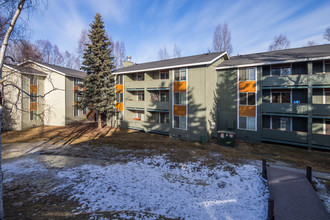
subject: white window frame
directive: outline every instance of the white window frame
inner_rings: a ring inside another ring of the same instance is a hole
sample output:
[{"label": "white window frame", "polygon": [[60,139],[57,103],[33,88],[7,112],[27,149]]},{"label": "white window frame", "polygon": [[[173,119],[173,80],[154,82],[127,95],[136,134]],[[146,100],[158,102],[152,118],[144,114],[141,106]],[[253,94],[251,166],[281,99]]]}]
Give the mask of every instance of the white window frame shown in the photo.
[{"label": "white window frame", "polygon": [[[136,100],[140,102],[146,101],[145,100],[145,92],[143,91],[136,91],[137,99]],[[143,100],[139,100],[139,94],[143,94]]]},{"label": "white window frame", "polygon": [[[238,125],[238,129],[242,130],[255,131],[257,130],[257,126],[256,128],[257,124],[256,123],[257,117],[242,116],[239,116],[239,118],[242,117],[242,118],[246,118],[246,128],[240,128],[239,123]],[[248,127],[248,118],[254,118],[254,129],[248,129],[249,125]]]},{"label": "white window frame", "polygon": [[[239,98],[239,105],[242,106],[256,106],[256,101],[257,103],[256,96],[256,92],[243,92],[239,92],[239,94],[244,93],[246,97],[246,104],[240,104],[240,95]],[[249,93],[253,94],[252,93],[255,95],[255,101],[254,105],[249,105],[248,100],[248,95]]]},{"label": "white window frame", "polygon": [[[174,127],[174,94],[174,89],[172,89],[172,118],[171,116],[172,127],[173,129],[184,130],[188,130],[188,97],[188,91],[189,85],[188,81],[189,77],[188,68],[186,68],[185,67],[186,77],[186,110],[186,116],[180,116],[186,118],[186,125],[185,129],[177,128]],[[172,84],[174,84],[174,82],[178,82],[179,81],[175,81],[175,69],[172,69]],[[181,79],[181,70],[180,72],[180,81]],[[184,69],[184,68],[180,68],[180,69]]]},{"label": "white window frame", "polygon": [[[278,91],[280,92],[273,92],[276,93],[280,93],[281,98],[281,102],[277,103],[275,101],[275,104],[288,104],[292,103],[292,89],[290,89],[290,103],[282,103],[282,93],[286,93],[288,92],[284,92]],[[273,91],[274,90],[270,89],[270,103],[273,103],[272,97],[273,95],[272,96]]]},{"label": "white window frame", "polygon": [[[145,81],[145,73],[137,73],[137,81]],[[139,76],[143,76],[143,80],[139,80]]]},{"label": "white window frame", "polygon": [[[162,70],[164,71],[160,70],[159,73],[159,79],[162,80],[168,80],[169,78],[169,71],[166,71]],[[161,77],[162,73],[167,73],[168,77],[167,79],[162,79]]]},{"label": "white window frame", "polygon": [[31,87],[31,81],[30,77],[33,76],[31,77],[36,77],[37,81],[37,83],[36,84],[32,84],[33,85],[37,85],[37,98],[36,96],[37,102],[37,111],[32,111],[32,112],[36,112],[36,116],[35,117],[37,118],[32,117],[34,118],[31,120],[31,106],[30,108],[31,104],[31,92],[28,93],[30,94],[29,101],[29,120],[31,121],[35,121],[38,120],[38,100],[39,102],[38,98],[39,82],[38,76],[34,75],[29,75],[29,81],[28,79],[29,85],[29,92]]},{"label": "white window frame", "polygon": [[[290,67],[277,67],[273,68],[271,64],[270,68],[270,76],[288,76],[292,75],[292,64],[291,62]],[[280,75],[273,75],[272,72],[273,69],[280,69]],[[284,68],[289,68],[290,69],[290,73],[286,75],[283,75],[283,69],[286,69]]]},{"label": "white window frame", "polygon": [[[136,115],[135,119],[136,118],[140,118],[140,121],[144,121],[145,119],[145,112],[142,110],[137,110],[135,113],[135,117]],[[139,116],[139,114],[142,114],[140,115],[144,117],[140,117]]]}]

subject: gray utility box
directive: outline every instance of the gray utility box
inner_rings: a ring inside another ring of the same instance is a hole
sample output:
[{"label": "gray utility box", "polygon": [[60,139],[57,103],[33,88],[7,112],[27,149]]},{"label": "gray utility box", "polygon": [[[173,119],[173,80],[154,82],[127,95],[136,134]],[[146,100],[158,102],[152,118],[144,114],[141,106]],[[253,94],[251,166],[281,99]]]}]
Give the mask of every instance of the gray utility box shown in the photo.
[{"label": "gray utility box", "polygon": [[221,145],[232,147],[235,147],[236,135],[236,133],[232,131],[222,130],[221,130],[217,132],[218,136],[218,144]]}]

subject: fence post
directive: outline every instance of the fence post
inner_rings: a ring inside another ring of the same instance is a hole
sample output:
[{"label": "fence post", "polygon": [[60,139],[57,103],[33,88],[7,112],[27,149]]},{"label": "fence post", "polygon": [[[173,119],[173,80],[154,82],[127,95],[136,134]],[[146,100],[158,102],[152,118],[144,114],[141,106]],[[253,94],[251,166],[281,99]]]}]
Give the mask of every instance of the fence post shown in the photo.
[{"label": "fence post", "polygon": [[264,159],[262,159],[262,177],[265,179],[267,179],[267,173],[266,164],[266,160]]},{"label": "fence post", "polygon": [[268,198],[268,213],[267,220],[274,220],[274,200],[270,198]]},{"label": "fence post", "polygon": [[311,166],[307,166],[306,169],[306,177],[311,184],[312,182],[312,167]]}]

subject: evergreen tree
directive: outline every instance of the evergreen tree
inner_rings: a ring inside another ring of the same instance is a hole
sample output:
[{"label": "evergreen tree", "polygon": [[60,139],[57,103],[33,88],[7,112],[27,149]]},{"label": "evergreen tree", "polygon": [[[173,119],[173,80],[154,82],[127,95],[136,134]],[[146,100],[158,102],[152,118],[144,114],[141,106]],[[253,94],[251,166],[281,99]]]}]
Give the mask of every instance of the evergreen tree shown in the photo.
[{"label": "evergreen tree", "polygon": [[112,46],[105,29],[104,23],[99,13],[97,13],[94,21],[90,25],[91,28],[88,35],[90,42],[87,46],[83,54],[83,60],[81,69],[87,73],[87,77],[83,84],[83,90],[79,92],[78,106],[80,109],[87,108],[97,112],[98,117],[98,129],[102,130],[102,115],[106,115],[113,114],[115,109],[114,78],[111,73],[114,68],[114,64],[111,50]]}]

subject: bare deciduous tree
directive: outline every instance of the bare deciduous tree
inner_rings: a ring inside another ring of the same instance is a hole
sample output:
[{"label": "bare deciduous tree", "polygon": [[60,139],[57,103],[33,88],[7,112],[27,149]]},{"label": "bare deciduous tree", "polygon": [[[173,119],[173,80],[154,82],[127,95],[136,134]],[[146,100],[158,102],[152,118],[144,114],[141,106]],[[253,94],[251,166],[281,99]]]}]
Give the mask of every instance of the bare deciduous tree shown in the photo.
[{"label": "bare deciduous tree", "polygon": [[118,39],[114,44],[113,52],[115,65],[116,69],[123,67],[123,62],[125,61],[126,55],[125,45],[124,42],[120,41],[119,43]]},{"label": "bare deciduous tree", "polygon": [[173,48],[173,56],[171,57],[176,58],[182,57],[181,56],[181,50],[177,44],[175,44]]},{"label": "bare deciduous tree", "polygon": [[81,32],[81,33],[78,43],[77,54],[77,58],[79,61],[79,69],[82,63],[82,61],[83,53],[86,48],[86,44],[90,43],[88,36],[88,31],[85,29],[84,28]]},{"label": "bare deciduous tree", "polygon": [[307,46],[311,46],[315,45],[315,42],[311,40],[310,39],[307,43]]},{"label": "bare deciduous tree", "polygon": [[285,36],[287,35],[283,35],[281,34],[279,35],[274,37],[274,39],[271,43],[268,50],[270,51],[274,51],[279,50],[286,49],[290,47],[290,40]]},{"label": "bare deciduous tree", "polygon": [[48,40],[37,40],[36,43],[38,48],[42,55],[43,61],[43,62],[48,63],[50,64],[53,59],[53,47],[52,43]]},{"label": "bare deciduous tree", "polygon": [[222,24],[218,24],[214,30],[213,39],[212,51],[214,52],[218,52],[227,51],[227,52],[230,56],[231,53],[232,55],[233,49],[231,42],[231,33],[228,27],[228,24],[226,23]]},{"label": "bare deciduous tree", "polygon": [[158,55],[160,60],[164,60],[172,58],[171,57],[166,47],[166,45],[164,45],[164,48],[159,50]]},{"label": "bare deciduous tree", "polygon": [[64,61],[63,55],[62,54],[59,50],[58,46],[55,43],[54,47],[53,56],[53,62],[51,62],[55,65],[63,65]]},{"label": "bare deciduous tree", "polygon": [[330,41],[330,27],[326,28],[326,29],[323,36],[325,40],[326,39],[328,41]]}]

